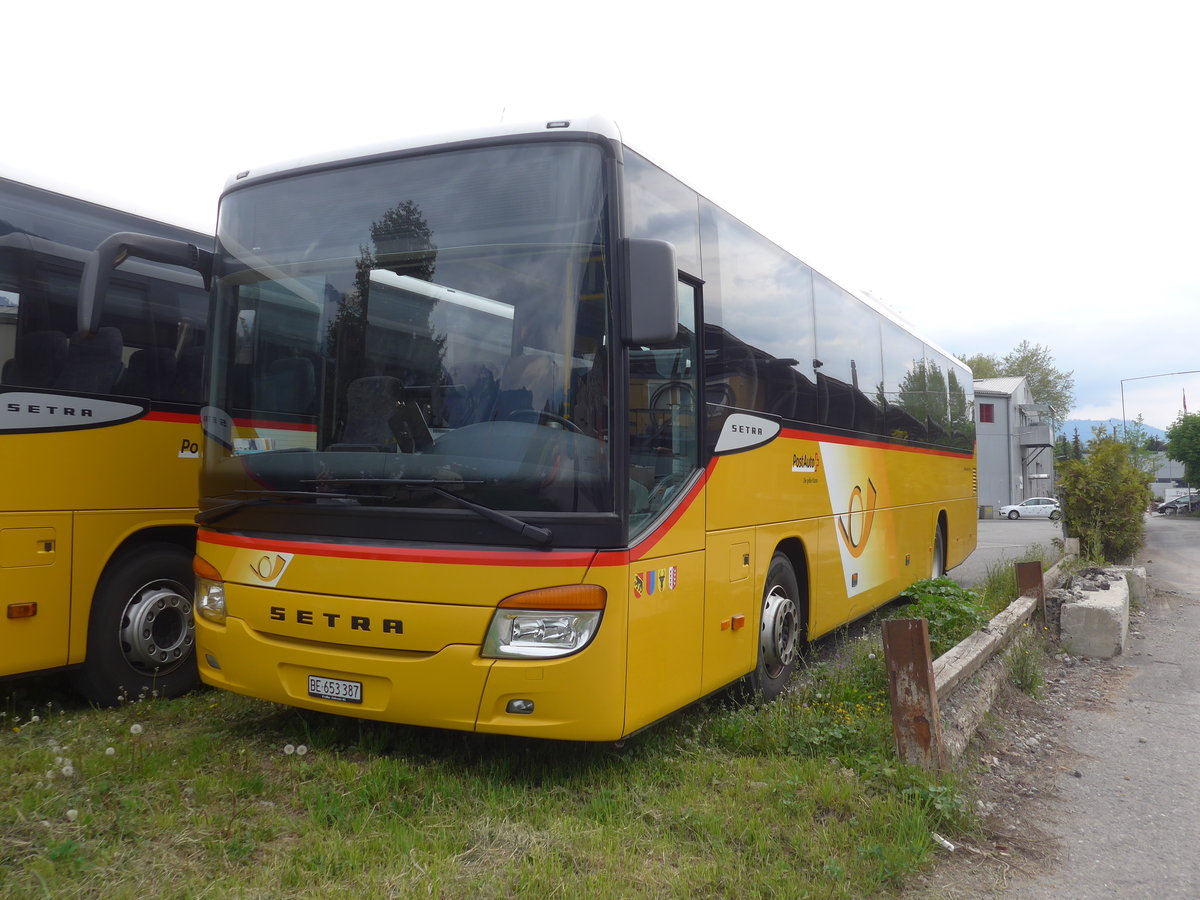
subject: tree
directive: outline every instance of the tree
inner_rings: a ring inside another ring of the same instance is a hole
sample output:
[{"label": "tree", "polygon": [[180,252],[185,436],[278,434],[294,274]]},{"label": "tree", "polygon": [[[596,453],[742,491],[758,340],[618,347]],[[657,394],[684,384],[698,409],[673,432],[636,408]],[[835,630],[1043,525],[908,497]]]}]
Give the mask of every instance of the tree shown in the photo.
[{"label": "tree", "polygon": [[1090,443],[1087,458],[1079,460],[1069,460],[1060,464],[1058,482],[1066,533],[1079,538],[1082,556],[1096,562],[1129,560],[1141,545],[1143,538],[1143,514],[1150,500],[1149,482],[1151,477],[1137,468],[1129,444],[1100,430]]},{"label": "tree", "polygon": [[1053,410],[1050,417],[1056,426],[1064,420],[1074,403],[1074,384],[1073,371],[1064,372],[1054,367],[1054,361],[1049,348],[1023,341],[1000,361],[1003,375],[1015,376],[1022,375],[1027,378],[1032,394],[1036,402],[1050,406]]},{"label": "tree", "polygon": [[1185,476],[1188,482],[1200,482],[1200,413],[1182,413],[1167,430],[1167,454],[1169,458],[1183,463],[1185,467]]},{"label": "tree", "polygon": [[963,354],[958,357],[972,370],[974,378],[987,378],[1000,377],[1000,359],[994,355],[978,354],[968,356]]},{"label": "tree", "polygon": [[[1156,462],[1154,450],[1149,445],[1150,439],[1147,434],[1143,417],[1140,413],[1135,420],[1125,424],[1121,438],[1128,445],[1132,460],[1138,469],[1152,478],[1156,469]],[[1096,437],[1101,437],[1106,433],[1106,429],[1099,429]]]},{"label": "tree", "polygon": [[1074,384],[1073,371],[1065,372],[1056,368],[1049,348],[1023,340],[1017,347],[1003,357],[998,359],[995,355],[977,354],[961,357],[972,369],[975,378],[1010,377],[1026,377],[1035,402],[1051,406],[1052,412],[1049,417],[1056,430],[1069,414],[1074,402]]},{"label": "tree", "polygon": [[1077,460],[1083,459],[1083,447],[1077,427],[1074,432],[1071,444],[1071,451],[1070,455],[1072,459]]}]

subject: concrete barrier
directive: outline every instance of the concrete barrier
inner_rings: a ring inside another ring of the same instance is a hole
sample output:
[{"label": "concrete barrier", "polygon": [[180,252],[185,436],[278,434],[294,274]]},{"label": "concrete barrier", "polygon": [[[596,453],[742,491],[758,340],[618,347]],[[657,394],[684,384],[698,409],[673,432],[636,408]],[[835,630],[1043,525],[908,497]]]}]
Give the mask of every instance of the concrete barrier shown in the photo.
[{"label": "concrete barrier", "polygon": [[1083,591],[1081,597],[1063,603],[1060,610],[1060,640],[1065,649],[1076,655],[1098,658],[1110,658],[1123,654],[1128,636],[1130,599],[1145,600],[1146,588],[1145,568],[1112,567],[1105,572],[1122,572],[1124,577],[1107,581],[1107,589]]},{"label": "concrete barrier", "polygon": [[[933,662],[934,681],[942,716],[943,735],[947,752],[955,758],[962,753],[983,717],[990,709],[1006,675],[1004,661],[1020,629],[1028,624],[1036,609],[1036,598],[1022,597],[1015,600],[985,626]],[[1060,641],[1072,654],[1101,658],[1122,652],[1128,635],[1129,601],[1131,597],[1139,601],[1148,596],[1145,568],[1109,567],[1125,576],[1108,582],[1108,590],[1082,591],[1082,597],[1064,602],[1060,610]],[[1065,564],[1060,562],[1045,573],[1043,581],[1047,591],[1059,585],[1065,574]]]},{"label": "concrete barrier", "polygon": [[[947,753],[955,758],[961,755],[983,718],[991,708],[1007,673],[1004,663],[1006,653],[1010,650],[1019,631],[1028,624],[1037,607],[1036,597],[1019,597],[985,626],[935,660],[932,665],[942,724],[943,740]],[[1065,571],[1064,560],[1043,574],[1043,584],[1046,589],[1056,586],[1062,579]]]},{"label": "concrete barrier", "polygon": [[[1017,630],[1028,622],[1036,608],[1036,597],[1019,597],[982,628],[948,651],[932,663],[939,700],[948,694],[978,670],[997,652],[1007,646]],[[1043,574],[1043,584],[1048,588],[1055,586],[1062,580],[1065,568],[1061,561]]]}]

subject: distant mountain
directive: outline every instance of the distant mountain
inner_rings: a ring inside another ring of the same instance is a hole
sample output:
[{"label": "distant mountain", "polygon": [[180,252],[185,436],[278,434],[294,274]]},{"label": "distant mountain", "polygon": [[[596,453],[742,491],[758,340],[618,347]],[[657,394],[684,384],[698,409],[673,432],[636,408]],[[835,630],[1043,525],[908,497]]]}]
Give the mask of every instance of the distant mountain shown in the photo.
[{"label": "distant mountain", "polygon": [[[1104,425],[1110,434],[1120,435],[1122,424],[1120,419],[1097,420],[1090,420],[1075,419],[1064,422],[1060,431],[1069,441],[1077,428],[1081,439],[1086,442],[1093,437],[1093,428]],[[1149,425],[1142,425],[1147,436],[1165,440],[1165,430]]]}]

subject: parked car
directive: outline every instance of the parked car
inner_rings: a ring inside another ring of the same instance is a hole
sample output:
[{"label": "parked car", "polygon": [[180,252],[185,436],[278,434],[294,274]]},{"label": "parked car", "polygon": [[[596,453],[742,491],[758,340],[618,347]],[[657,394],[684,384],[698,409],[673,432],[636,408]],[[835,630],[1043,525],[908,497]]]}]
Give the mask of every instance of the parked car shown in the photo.
[{"label": "parked car", "polygon": [[1171,515],[1184,512],[1189,512],[1195,509],[1200,509],[1200,496],[1190,496],[1192,497],[1184,496],[1177,497],[1158,506],[1157,512],[1163,515]]},{"label": "parked car", "polygon": [[1020,518],[1048,518],[1052,520],[1057,520],[1061,518],[1061,508],[1059,502],[1055,498],[1041,497],[1036,497],[1025,500],[1018,504],[1001,506],[1000,511],[1001,516],[1014,520]]}]

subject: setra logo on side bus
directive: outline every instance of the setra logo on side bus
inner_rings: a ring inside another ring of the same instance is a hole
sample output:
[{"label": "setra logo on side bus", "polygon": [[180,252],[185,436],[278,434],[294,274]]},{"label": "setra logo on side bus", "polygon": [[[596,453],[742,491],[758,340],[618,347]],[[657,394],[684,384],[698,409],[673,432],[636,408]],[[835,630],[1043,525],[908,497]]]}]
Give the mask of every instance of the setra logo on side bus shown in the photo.
[{"label": "setra logo on side bus", "polygon": [[145,403],[120,402],[111,400],[37,391],[9,390],[0,392],[0,432],[17,433],[90,429],[111,425],[118,425],[137,420],[146,414],[148,407]]}]

